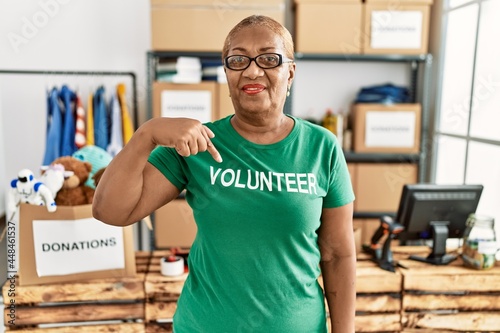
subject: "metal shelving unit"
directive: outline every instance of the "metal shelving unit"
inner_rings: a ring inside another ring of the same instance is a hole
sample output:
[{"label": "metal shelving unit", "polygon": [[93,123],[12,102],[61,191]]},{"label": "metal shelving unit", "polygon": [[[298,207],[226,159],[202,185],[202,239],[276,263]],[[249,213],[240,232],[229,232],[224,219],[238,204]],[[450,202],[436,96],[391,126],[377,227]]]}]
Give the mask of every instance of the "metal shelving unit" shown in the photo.
[{"label": "metal shelving unit", "polygon": [[[420,153],[416,154],[367,153],[345,152],[347,162],[372,163],[409,163],[418,165],[418,182],[427,182],[430,178],[427,159],[430,151],[429,124],[430,115],[429,88],[433,58],[431,54],[411,55],[371,55],[349,54],[315,54],[295,53],[295,60],[300,61],[370,62],[399,63],[406,63],[410,72],[410,79],[409,86],[411,101],[420,103],[422,108],[421,120]],[[156,67],[161,59],[170,59],[182,56],[192,56],[204,59],[220,59],[221,55],[219,52],[163,52],[151,51],[147,53],[148,117],[152,117],[152,86],[156,76]],[[355,218],[378,218],[382,215],[391,215],[395,212],[355,212]],[[287,99],[284,112],[292,114],[291,99]]]},{"label": "metal shelving unit", "polygon": [[312,54],[296,53],[295,59],[301,61],[371,62],[400,63],[404,63],[408,64],[410,75],[409,89],[412,103],[418,102],[422,105],[421,126],[421,140],[420,145],[421,149],[419,154],[381,154],[375,153],[371,154],[350,152],[345,152],[346,160],[349,162],[395,163],[400,162],[418,163],[418,182],[424,182],[428,181],[429,177],[427,165],[427,159],[429,148],[429,100],[429,83],[432,65],[432,54],[410,55],[363,55],[355,54],[351,55],[345,54]]},{"label": "metal shelving unit", "polygon": [[157,66],[160,62],[161,59],[174,59],[181,56],[192,57],[198,57],[203,60],[204,59],[221,59],[221,53],[217,52],[198,52],[188,51],[184,52],[176,51],[170,51],[166,52],[158,51],[148,51],[147,54],[147,113],[147,119],[151,118],[153,114],[152,109],[152,90],[153,82],[157,79],[156,70]]},{"label": "metal shelving unit", "polygon": [[[348,162],[368,162],[379,163],[383,162],[392,163],[403,162],[418,163],[418,181],[425,182],[429,180],[427,161],[429,146],[429,93],[428,89],[432,64],[432,54],[410,55],[371,55],[349,54],[315,54],[295,53],[295,59],[299,61],[375,62],[407,63],[410,71],[410,81],[409,85],[411,98],[412,102],[420,102],[422,108],[420,154],[371,154],[350,152],[346,152],[345,155]],[[147,83],[148,103],[147,114],[148,118],[152,117],[152,85],[156,77],[156,67],[161,59],[170,59],[182,56],[190,56],[199,57],[202,59],[220,59],[221,55],[219,52],[186,52],[176,51],[172,52],[150,51],[147,54]],[[291,99],[288,99],[285,108],[285,113],[292,113]]]}]

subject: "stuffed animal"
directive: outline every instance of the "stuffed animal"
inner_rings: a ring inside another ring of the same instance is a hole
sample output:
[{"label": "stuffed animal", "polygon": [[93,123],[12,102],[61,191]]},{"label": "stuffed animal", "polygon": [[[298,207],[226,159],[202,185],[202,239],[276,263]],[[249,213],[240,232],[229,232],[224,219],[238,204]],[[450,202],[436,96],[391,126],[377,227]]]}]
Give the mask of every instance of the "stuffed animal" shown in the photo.
[{"label": "stuffed animal", "polygon": [[93,180],[93,175],[99,170],[106,167],[111,161],[113,157],[105,150],[97,146],[91,145],[87,145],[73,153],[72,156],[81,160],[91,163],[92,167],[89,177],[85,185],[95,189],[95,183]]},{"label": "stuffed animal", "polygon": [[71,156],[64,156],[58,158],[51,163],[51,165],[60,164],[64,167],[65,171],[72,171],[73,175],[65,179],[61,189],[57,193],[55,200],[56,204],[62,206],[70,206],[90,204],[92,203],[95,190],[85,184],[89,176],[92,166],[89,162],[82,161]]},{"label": "stuffed animal", "polygon": [[50,189],[46,185],[41,182],[36,180],[32,171],[28,169],[23,169],[19,171],[17,178],[11,181],[10,185],[10,189],[7,194],[7,217],[12,218],[16,211],[19,204],[22,203],[27,203],[37,205],[43,205],[47,206],[47,209],[50,213],[56,211],[57,207]]},{"label": "stuffed animal", "polygon": [[94,185],[95,189],[97,187],[104,172],[106,168],[106,167],[97,170],[92,177],[93,183],[94,181]]},{"label": "stuffed animal", "polygon": [[48,166],[42,166],[41,169],[42,173],[39,179],[44,184],[51,190],[53,198],[55,198],[58,192],[62,187],[64,183],[64,180],[68,178],[74,174],[74,172],[65,170],[63,165],[59,164],[53,164]]}]

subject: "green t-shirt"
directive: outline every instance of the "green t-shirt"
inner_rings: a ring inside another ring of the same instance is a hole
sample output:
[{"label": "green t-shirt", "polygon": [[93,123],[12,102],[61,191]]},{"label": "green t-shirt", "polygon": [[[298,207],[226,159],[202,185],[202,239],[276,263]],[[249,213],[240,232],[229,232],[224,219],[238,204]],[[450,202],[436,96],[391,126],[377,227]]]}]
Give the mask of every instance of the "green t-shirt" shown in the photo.
[{"label": "green t-shirt", "polygon": [[239,135],[231,125],[230,116],[207,125],[214,133],[213,143],[223,157],[223,163],[217,163],[207,151],[187,158],[179,156],[172,148],[157,147],[148,159],[180,190],[186,189],[186,199],[193,211],[198,231],[188,257],[189,274],[177,304],[177,309],[173,320],[175,333],[326,333],[326,320],[323,291],[318,283],[320,254],[317,242],[317,235],[322,209],[342,206],[353,201],[354,196],[344,156],[335,136],[326,129],[294,117],[295,124],[291,133],[280,142],[268,145],[251,143]]}]

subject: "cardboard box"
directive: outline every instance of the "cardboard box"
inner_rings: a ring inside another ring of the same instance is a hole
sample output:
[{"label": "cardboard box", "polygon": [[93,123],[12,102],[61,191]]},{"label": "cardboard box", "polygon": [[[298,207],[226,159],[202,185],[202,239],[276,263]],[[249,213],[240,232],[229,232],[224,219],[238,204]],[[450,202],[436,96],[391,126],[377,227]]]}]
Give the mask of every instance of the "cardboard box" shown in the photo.
[{"label": "cardboard box", "polygon": [[314,1],[310,0],[296,0],[295,5],[295,44],[296,52],[313,53],[362,54],[362,5],[361,0],[342,0],[330,1],[318,0]]},{"label": "cardboard box", "polygon": [[[356,178],[356,169],[357,171],[356,164],[354,163],[347,163],[347,167],[350,175],[352,186],[354,193],[355,197],[356,195],[356,182],[355,184]],[[356,199],[353,204],[354,211],[356,211]]]},{"label": "cardboard box", "polygon": [[192,209],[184,199],[177,199],[170,202],[157,210],[154,214],[154,219],[155,225],[154,229],[155,247],[159,249],[169,249],[173,247],[190,248],[196,236],[197,228],[193,215]]},{"label": "cardboard box", "polygon": [[356,167],[356,212],[391,212],[395,213],[398,209],[403,185],[417,183],[418,172],[418,168],[416,164],[404,163],[358,163]]},{"label": "cardboard box", "polygon": [[362,229],[358,227],[353,227],[355,246],[356,250],[356,254],[360,254],[362,251]]},{"label": "cardboard box", "polygon": [[174,117],[185,117],[197,119],[203,122],[214,121],[217,117],[217,82],[206,81],[198,84],[179,84],[163,82],[153,82],[153,117],[163,116]]},{"label": "cardboard box", "polygon": [[363,53],[368,54],[399,54],[414,55],[423,54],[428,53],[430,12],[433,0],[400,0],[396,1],[384,0],[365,0],[363,15],[363,25],[364,29],[363,40]]},{"label": "cardboard box", "polygon": [[196,51],[221,52],[224,40],[231,29],[244,18],[256,14],[262,14],[273,18],[284,25],[285,18],[285,0],[279,0],[235,1],[190,0],[186,1],[176,0],[151,0],[152,49],[159,51]]},{"label": "cardboard box", "polygon": [[[136,272],[135,257],[132,226],[118,227],[107,225],[92,218],[92,205],[70,206],[58,206],[57,211],[52,213],[48,212],[45,206],[39,206],[28,204],[21,204],[19,210],[19,285],[28,285],[64,282],[103,278],[114,278],[130,276],[135,276]],[[95,267],[112,267],[118,268],[89,270]]]},{"label": "cardboard box", "polygon": [[362,249],[362,245],[367,245],[371,243],[371,239],[377,229],[379,228],[380,224],[380,220],[378,219],[354,219],[353,224],[354,224],[354,228],[360,230],[360,237],[359,235],[360,241],[359,239],[361,249]]},{"label": "cardboard box", "polygon": [[395,104],[391,105],[377,104],[366,104],[360,103],[353,105],[352,109],[354,142],[353,143],[353,150],[356,152],[371,153],[398,153],[417,154],[420,150],[421,120],[421,104]]},{"label": "cardboard box", "polygon": [[230,95],[229,91],[228,84],[218,84],[218,110],[217,119],[219,119],[223,118],[232,114],[234,114],[234,109]]}]

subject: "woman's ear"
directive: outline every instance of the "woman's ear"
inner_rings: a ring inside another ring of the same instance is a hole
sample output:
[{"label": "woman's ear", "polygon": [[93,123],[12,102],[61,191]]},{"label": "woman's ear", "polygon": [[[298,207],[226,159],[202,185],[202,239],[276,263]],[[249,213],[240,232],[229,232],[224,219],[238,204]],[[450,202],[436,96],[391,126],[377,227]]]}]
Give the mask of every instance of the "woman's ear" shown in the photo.
[{"label": "woman's ear", "polygon": [[296,65],[295,62],[293,62],[289,64],[289,69],[288,86],[290,87],[292,84],[295,74]]}]

